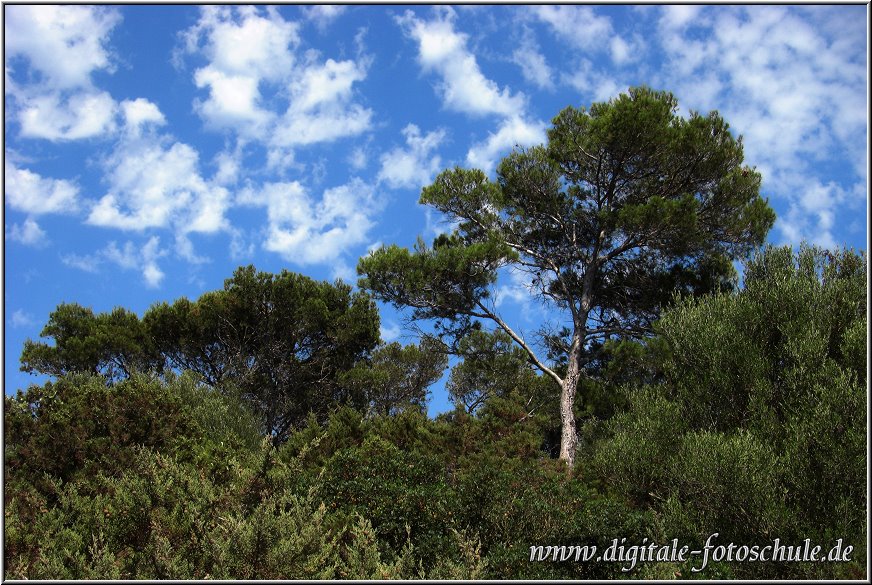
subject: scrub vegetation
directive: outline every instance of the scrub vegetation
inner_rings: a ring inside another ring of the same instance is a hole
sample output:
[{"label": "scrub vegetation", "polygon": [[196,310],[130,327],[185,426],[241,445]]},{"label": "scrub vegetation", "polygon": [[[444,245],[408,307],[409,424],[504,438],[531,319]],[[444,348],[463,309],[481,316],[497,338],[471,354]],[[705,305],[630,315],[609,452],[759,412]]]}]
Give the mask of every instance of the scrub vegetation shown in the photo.
[{"label": "scrub vegetation", "polygon": [[[153,305],[142,317],[121,307],[105,314],[68,302],[49,315],[40,340],[25,343],[20,368],[52,378],[4,398],[4,579],[488,579],[867,578],[867,257],[854,251],[762,246],[775,216],[759,192],[760,175],[742,164],[742,143],[716,113],[680,117],[672,95],[640,88],[589,109],[567,108],[554,119],[548,145],[508,155],[492,180],[479,170],[447,169],[421,197],[454,221],[455,231],[409,250],[389,245],[359,260],[360,289],[288,272],[272,274],[241,266],[216,292]],[[595,546],[603,552],[615,541],[702,546],[713,532],[720,542],[748,546],[809,541],[827,551],[840,539],[854,548],[848,562],[711,562],[698,574],[699,559],[640,562],[628,573],[621,562],[530,560],[532,546]],[[509,267],[526,272],[532,294],[568,325],[526,339],[502,318],[491,292],[501,270]],[[377,299],[404,308],[421,337],[407,346],[380,340]],[[433,419],[426,416],[428,391],[452,363],[446,388],[456,408]]]}]

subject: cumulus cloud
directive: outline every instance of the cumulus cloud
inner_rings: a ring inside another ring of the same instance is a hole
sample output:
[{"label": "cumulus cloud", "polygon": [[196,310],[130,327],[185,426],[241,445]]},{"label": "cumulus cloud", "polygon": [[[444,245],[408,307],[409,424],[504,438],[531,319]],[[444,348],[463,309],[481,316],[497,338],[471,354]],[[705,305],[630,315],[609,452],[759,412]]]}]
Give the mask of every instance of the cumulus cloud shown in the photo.
[{"label": "cumulus cloud", "polygon": [[223,212],[228,195],[224,188],[209,185],[199,174],[197,152],[187,144],[175,143],[168,147],[156,142],[128,145],[112,155],[107,161],[107,179],[111,189],[94,206],[88,218],[89,224],[141,231],[150,228],[161,228],[176,225],[185,232],[213,232],[222,228],[224,223]]},{"label": "cumulus cloud", "polygon": [[[718,109],[745,140],[746,160],[760,169],[764,178],[763,189],[787,206],[775,227],[793,244],[804,238],[827,246],[839,239],[832,233],[833,218],[844,209],[857,209],[863,199],[846,195],[855,191],[852,184],[832,185],[820,176],[820,169],[847,164],[860,185],[866,181],[867,152],[865,146],[868,123],[866,92],[865,20],[853,18],[845,10],[800,12],[783,7],[664,7],[658,22],[660,40],[667,60],[661,85],[672,88],[685,107],[703,110]],[[829,28],[811,25],[810,17],[817,22],[839,21]]]},{"label": "cumulus cloud", "polygon": [[209,64],[197,70],[194,76],[197,87],[209,89],[209,98],[195,102],[195,109],[211,128],[231,128],[246,136],[260,136],[275,115],[261,105],[261,83],[280,82],[295,63],[293,49],[300,42],[296,24],[285,21],[274,7],[270,7],[263,13],[252,7],[237,7],[211,6],[202,8],[200,21],[184,34],[188,53],[200,52],[209,60]]},{"label": "cumulus cloud", "polygon": [[5,186],[6,204],[16,210],[35,215],[50,213],[69,213],[77,210],[79,189],[75,184],[67,180],[46,178],[32,171],[18,167],[7,159],[5,165]]},{"label": "cumulus cloud", "polygon": [[445,130],[441,129],[422,135],[420,130],[415,124],[409,124],[402,131],[406,141],[406,148],[397,147],[381,156],[381,168],[378,175],[378,180],[387,183],[390,188],[417,188],[426,185],[442,167],[441,158],[437,155],[431,157],[431,151],[436,150],[444,140],[446,135]]},{"label": "cumulus cloud", "polygon": [[[97,200],[90,210],[87,224],[132,231],[144,231],[150,229],[169,229],[175,232],[177,254],[191,262],[197,263],[205,260],[196,254],[187,236],[191,233],[212,233],[228,229],[225,215],[230,203],[229,191],[219,182],[207,180],[201,175],[198,152],[190,146],[152,132],[146,133],[141,131],[146,124],[161,125],[165,118],[157,107],[145,100],[122,103],[127,124],[125,133],[113,153],[104,159],[105,181],[108,185],[108,192]],[[221,178],[220,164],[217,177]],[[224,174],[232,172],[225,168]]]},{"label": "cumulus cloud", "polygon": [[554,74],[536,42],[530,29],[525,27],[519,46],[512,54],[512,61],[521,68],[522,75],[526,81],[533,84],[541,89],[554,89]]},{"label": "cumulus cloud", "polygon": [[106,47],[111,30],[122,20],[116,10],[104,7],[65,5],[11,5],[5,8],[5,46],[7,59],[24,57],[33,69],[39,72],[41,84],[50,89],[71,89],[91,86],[91,73],[98,70],[111,70],[112,64],[110,54]]},{"label": "cumulus cloud", "polygon": [[233,128],[244,134],[259,134],[272,117],[271,113],[259,107],[260,97],[257,78],[250,75],[230,75],[210,67],[196,71],[195,82],[198,88],[208,87],[210,91],[209,99],[196,102],[196,108],[209,125],[216,128]]},{"label": "cumulus cloud", "polygon": [[358,179],[354,179],[350,183],[325,190],[320,200],[315,200],[298,181],[269,183],[257,188],[249,187],[241,191],[236,201],[240,205],[266,207],[268,223],[263,248],[277,253],[290,262],[300,265],[335,262],[348,248],[366,242],[368,230],[375,224],[372,217],[381,207],[371,187]]},{"label": "cumulus cloud", "polygon": [[[255,7],[203,7],[200,20],[184,34],[188,53],[199,53],[208,59],[209,64],[196,70],[194,77],[197,87],[209,90],[208,98],[195,101],[195,108],[210,128],[231,129],[245,139],[268,143],[272,149],[326,142],[367,131],[371,126],[372,110],[354,102],[353,85],[366,77],[366,59],[337,61],[329,58],[322,63],[314,52],[297,55],[300,41],[298,24],[284,20],[275,7],[268,7],[263,11]],[[335,10],[308,12],[325,18]]]},{"label": "cumulus cloud", "polygon": [[598,15],[592,7],[586,6],[538,6],[533,9],[534,14],[539,20],[548,24],[557,35],[577,48],[585,50],[598,50],[609,46],[613,32],[610,19],[605,16]]},{"label": "cumulus cloud", "polygon": [[137,130],[145,124],[149,124],[161,125],[165,124],[165,119],[163,115],[155,104],[143,98],[138,98],[134,100],[126,100],[120,104],[123,111],[126,127]]},{"label": "cumulus cloud", "polygon": [[488,170],[492,168],[497,157],[516,145],[527,146],[542,142],[545,136],[543,124],[528,120],[526,113],[526,97],[521,93],[514,94],[507,88],[500,89],[496,83],[484,76],[479,67],[475,56],[467,47],[467,36],[455,30],[456,13],[449,7],[439,8],[435,18],[428,21],[420,20],[410,10],[397,19],[405,34],[418,43],[419,51],[418,60],[424,70],[436,72],[442,81],[438,88],[446,107],[472,116],[485,115],[495,115],[502,118],[497,130],[489,135],[487,139],[472,146],[467,154],[467,163]]},{"label": "cumulus cloud", "polygon": [[698,5],[670,5],[662,7],[660,25],[669,29],[681,29],[693,21],[699,16],[702,6]]},{"label": "cumulus cloud", "polygon": [[546,139],[545,124],[540,122],[532,122],[518,116],[505,119],[495,132],[489,133],[488,138],[482,142],[475,144],[469,151],[467,155],[467,163],[475,168],[489,169],[493,168],[498,157],[502,154],[516,146],[529,146],[543,143]]},{"label": "cumulus cloud", "polygon": [[188,52],[201,51],[210,62],[209,68],[236,75],[250,74],[266,80],[279,80],[285,75],[285,71],[294,66],[294,57],[290,48],[299,44],[298,25],[283,19],[275,7],[268,7],[263,12],[252,6],[231,7],[225,6],[203,6],[199,21],[184,34]]},{"label": "cumulus cloud", "polygon": [[291,98],[289,107],[277,126],[272,141],[273,145],[284,146],[305,145],[320,142],[327,142],[343,137],[356,135],[370,129],[373,111],[353,102],[352,86],[366,77],[365,65],[351,61],[336,61],[329,59],[322,65],[310,65],[290,84]]},{"label": "cumulus cloud", "polygon": [[167,251],[160,248],[160,237],[152,236],[140,247],[130,241],[125,242],[120,248],[115,241],[110,241],[106,247],[93,254],[84,255],[68,254],[61,256],[61,261],[66,265],[89,273],[98,273],[102,265],[110,263],[124,270],[140,272],[146,285],[151,288],[158,288],[165,275],[158,265],[158,259],[167,255]]},{"label": "cumulus cloud", "polygon": [[213,179],[214,182],[219,185],[231,185],[237,182],[242,168],[241,161],[241,153],[237,148],[237,152],[230,152],[226,151],[218,153],[215,158],[215,162],[217,169]]},{"label": "cumulus cloud", "polygon": [[14,223],[6,228],[6,238],[12,241],[16,241],[28,246],[41,247],[47,244],[47,238],[46,234],[40,227],[36,221],[31,218],[27,218],[21,225]]},{"label": "cumulus cloud", "polygon": [[21,135],[30,138],[39,138],[55,141],[69,141],[104,135],[115,129],[114,119],[116,110],[116,103],[107,92],[84,91],[65,97],[58,93],[51,93],[26,97],[18,110],[19,122],[21,126]]},{"label": "cumulus cloud", "polygon": [[10,111],[20,124],[22,136],[56,141],[81,139],[104,135],[113,130],[116,104],[108,93],[97,90],[92,84],[92,74],[97,71],[112,71],[112,60],[107,46],[110,33],[121,19],[117,11],[101,7],[83,6],[18,5],[7,7],[5,27],[7,94],[11,98]]},{"label": "cumulus cloud", "polygon": [[316,5],[303,8],[305,16],[309,21],[314,22],[318,29],[322,31],[347,10],[347,6],[337,5]]},{"label": "cumulus cloud", "polygon": [[438,89],[447,108],[464,113],[474,115],[496,114],[506,116],[516,115],[524,109],[527,99],[522,93],[512,94],[508,88],[501,88],[482,73],[475,57],[467,47],[467,35],[456,31],[454,25],[457,14],[449,7],[444,7],[434,20],[426,21],[419,19],[410,10],[397,19],[406,35],[417,42],[419,49],[418,60],[424,70],[438,73],[441,79]]},{"label": "cumulus cloud", "polygon": [[562,74],[562,82],[589,96],[592,101],[607,101],[623,91],[627,91],[631,84],[620,81],[620,77],[616,77],[613,71],[607,73],[595,68],[592,62],[585,58],[581,58],[571,70]]},{"label": "cumulus cloud", "polygon": [[615,65],[621,66],[636,60],[642,55],[644,43],[640,37],[626,38],[615,31],[610,18],[604,15],[598,14],[591,6],[563,6],[538,6],[532,9],[535,17],[540,21],[545,23],[560,40],[587,56],[593,53],[607,53]]}]

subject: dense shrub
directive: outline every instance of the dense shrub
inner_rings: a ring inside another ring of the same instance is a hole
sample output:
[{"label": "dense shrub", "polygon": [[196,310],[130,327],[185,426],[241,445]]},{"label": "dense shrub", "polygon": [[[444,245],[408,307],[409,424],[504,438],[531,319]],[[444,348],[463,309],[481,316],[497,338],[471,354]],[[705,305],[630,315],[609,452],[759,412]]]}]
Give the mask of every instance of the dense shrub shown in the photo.
[{"label": "dense shrub", "polygon": [[[340,579],[420,578],[451,579],[761,578],[865,577],[866,503],[866,258],[851,254],[771,249],[747,266],[743,291],[677,303],[660,321],[657,336],[643,343],[616,344],[598,366],[603,376],[583,390],[587,420],[574,470],[553,458],[556,406],[545,400],[554,387],[520,366],[471,411],[462,406],[431,420],[415,407],[384,415],[334,405],[327,417],[312,414],[279,445],[228,380],[215,390],[193,374],[134,375],[112,380],[100,375],[72,373],[5,399],[4,577],[48,579]],[[645,562],[624,573],[625,562],[530,561],[531,547],[596,546],[600,555],[614,542],[698,545],[717,531],[719,543],[753,544],[814,542],[827,548],[840,538],[854,547],[853,563],[711,563],[701,575],[691,571],[700,562]],[[465,396],[477,396],[478,375],[468,375]],[[479,366],[469,361],[464,371],[474,374]]]},{"label": "dense shrub", "polygon": [[699,543],[716,531],[722,540],[752,545],[778,539],[799,544],[806,538],[825,547],[840,538],[855,547],[854,564],[809,563],[729,564],[716,569],[721,577],[762,577],[828,578],[854,575],[865,570],[866,514],[866,375],[865,371],[866,329],[866,258],[848,251],[832,254],[805,247],[796,255],[787,248],[769,248],[746,267],[744,291],[682,302],[664,315],[658,326],[659,337],[648,346],[660,368],[661,384],[628,389],[629,409],[587,434],[604,438],[587,448],[592,461],[587,473],[602,483],[610,493],[650,507],[657,514],[661,540],[679,537]]}]

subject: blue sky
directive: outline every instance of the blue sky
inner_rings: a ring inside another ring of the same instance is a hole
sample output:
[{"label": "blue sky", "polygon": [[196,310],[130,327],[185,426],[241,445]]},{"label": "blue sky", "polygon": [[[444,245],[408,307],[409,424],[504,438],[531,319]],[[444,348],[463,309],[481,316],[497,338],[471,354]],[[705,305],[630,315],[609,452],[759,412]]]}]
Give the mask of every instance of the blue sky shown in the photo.
[{"label": "blue sky", "polygon": [[[61,302],[77,302],[100,312],[122,305],[141,314],[153,303],[218,289],[237,266],[251,264],[264,271],[294,270],[318,279],[355,281],[356,260],[379,243],[411,246],[419,235],[430,241],[445,226],[439,216],[416,203],[421,189],[443,168],[458,165],[491,171],[514,144],[527,146],[543,142],[550,119],[567,105],[586,106],[641,84],[674,92],[683,112],[719,110],[745,142],[746,161],[763,172],[763,190],[779,217],[768,239],[775,244],[813,243],[867,249],[867,6],[706,6],[484,6],[462,7],[355,6],[201,7],[189,5],[97,7],[5,6],[4,226],[5,382],[7,394],[38,380],[17,370],[23,340],[36,339],[50,312]],[[532,334],[545,316],[527,297],[522,278],[509,274],[497,284],[498,308],[516,328]],[[413,341],[399,314],[383,306],[382,333],[385,340]],[[448,409],[446,394],[437,386],[430,403],[430,414]]]}]

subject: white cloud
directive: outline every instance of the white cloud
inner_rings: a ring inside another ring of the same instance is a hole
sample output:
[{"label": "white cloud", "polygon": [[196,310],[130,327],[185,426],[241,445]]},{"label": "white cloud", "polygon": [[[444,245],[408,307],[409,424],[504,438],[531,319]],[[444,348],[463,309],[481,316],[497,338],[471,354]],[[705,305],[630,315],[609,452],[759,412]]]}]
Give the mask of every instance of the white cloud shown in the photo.
[{"label": "white cloud", "polygon": [[318,29],[322,31],[347,10],[347,6],[339,5],[316,5],[304,8],[304,13],[307,19],[315,23]]},{"label": "white cloud", "polygon": [[496,132],[490,133],[487,139],[471,147],[467,154],[467,163],[485,170],[492,169],[498,155],[504,154],[515,145],[527,146],[543,142],[545,137],[544,124],[529,120],[525,113],[526,99],[523,93],[512,94],[508,88],[502,88],[482,74],[475,57],[467,48],[467,36],[455,30],[456,13],[449,7],[441,7],[435,19],[428,21],[419,20],[410,10],[397,19],[407,36],[418,42],[419,50],[418,60],[425,71],[436,71],[443,81],[438,88],[446,107],[471,115],[496,115],[502,117]]},{"label": "white cloud", "polygon": [[610,45],[611,57],[615,63],[620,65],[632,60],[634,56],[633,48],[630,44],[620,37],[615,37],[611,38]]},{"label": "white cloud", "polygon": [[123,113],[126,126],[135,131],[139,131],[140,127],[146,124],[164,125],[166,121],[163,115],[155,104],[143,98],[138,98],[134,100],[126,100],[121,103],[121,108]]},{"label": "white cloud", "polygon": [[232,128],[247,136],[259,136],[271,120],[272,114],[259,106],[260,98],[258,87],[259,79],[249,75],[229,75],[210,66],[196,71],[195,82],[198,88],[208,87],[210,91],[210,99],[195,102],[195,108],[208,125],[215,128]]},{"label": "white cloud", "polygon": [[520,308],[525,321],[532,322],[545,316],[546,312],[544,305],[535,302],[535,296],[531,293],[535,288],[532,284],[531,274],[524,270],[512,266],[501,270],[500,280],[503,284],[496,288],[493,295],[494,307],[499,308],[508,302]]},{"label": "white cloud", "polygon": [[533,13],[538,20],[546,23],[560,40],[579,51],[585,56],[589,56],[593,53],[607,53],[615,65],[622,66],[639,59],[644,51],[644,42],[640,36],[629,40],[616,32],[609,17],[598,14],[591,6],[564,6],[540,6],[533,8]]},{"label": "white cloud", "polygon": [[255,253],[255,244],[247,238],[245,233],[239,229],[230,227],[231,240],[229,250],[231,260],[238,262],[251,259]]},{"label": "white cloud", "polygon": [[40,247],[46,245],[47,241],[46,233],[41,229],[37,222],[31,218],[27,218],[22,225],[13,224],[6,229],[6,237],[12,241],[16,241],[29,246]]},{"label": "white cloud", "polygon": [[380,333],[381,339],[385,342],[389,343],[398,339],[402,332],[402,327],[394,323],[389,324],[380,324]]},{"label": "white cloud", "polygon": [[24,328],[33,326],[35,323],[33,316],[19,308],[12,313],[10,321],[12,326],[18,328]]},{"label": "white cloud", "polygon": [[357,135],[369,130],[371,126],[372,111],[356,104],[344,109],[336,104],[320,107],[317,111],[309,112],[301,111],[292,107],[277,128],[272,143],[279,146],[303,146],[323,142],[330,142],[340,138]]},{"label": "white cloud", "polygon": [[[330,141],[362,133],[371,127],[373,112],[354,101],[353,85],[366,78],[366,59],[337,61],[329,58],[322,64],[313,50],[299,58],[296,52],[300,44],[297,24],[284,20],[273,6],[263,11],[255,7],[205,7],[197,24],[185,33],[188,53],[202,53],[210,62],[197,70],[194,75],[196,85],[209,91],[208,99],[195,101],[195,108],[209,128],[234,130],[243,138],[267,143],[272,150]],[[332,11],[312,12],[324,16]]]},{"label": "white cloud", "polygon": [[535,85],[541,89],[553,89],[554,85],[553,78],[554,74],[536,43],[532,33],[529,29],[525,28],[523,36],[518,47],[512,54],[512,61],[520,67],[525,80]]},{"label": "white cloud", "polygon": [[66,254],[60,258],[65,265],[90,273],[98,273],[102,265],[108,262],[117,266],[124,270],[140,272],[146,285],[152,288],[158,288],[164,277],[164,273],[157,264],[158,259],[167,255],[167,251],[160,248],[160,237],[152,236],[145,244],[139,247],[129,240],[120,248],[115,241],[110,241],[106,247],[93,254],[81,256],[74,254]]},{"label": "white cloud", "polygon": [[232,128],[246,137],[261,137],[275,115],[261,106],[261,84],[268,82],[280,82],[293,69],[295,62],[293,51],[299,42],[297,25],[282,18],[274,7],[268,7],[265,14],[253,7],[203,6],[199,22],[185,33],[188,53],[202,52],[209,61],[208,65],[197,70],[194,76],[197,87],[209,89],[209,98],[195,101],[195,109],[211,128]]},{"label": "white cloud", "polygon": [[27,59],[31,67],[41,74],[40,84],[55,90],[90,87],[92,72],[100,70],[112,70],[111,57],[105,45],[112,30],[121,20],[118,12],[112,8],[89,6],[11,5],[5,7],[5,47],[8,67],[9,60],[19,56]]},{"label": "white cloud", "polygon": [[454,30],[455,12],[449,7],[444,7],[436,19],[429,21],[419,20],[410,10],[397,20],[406,34],[419,44],[419,62],[426,71],[436,71],[443,81],[438,87],[446,108],[472,115],[495,114],[505,116],[518,115],[526,106],[526,98],[522,93],[512,94],[508,88],[502,88],[482,74],[475,57],[467,48],[467,35]]},{"label": "white cloud", "polygon": [[352,85],[366,78],[365,66],[352,61],[335,61],[329,58],[324,65],[313,65],[307,68],[290,85],[291,96],[289,108],[277,126],[272,143],[278,146],[304,145],[334,140],[338,138],[360,134],[371,127],[372,111],[352,101],[353,96]]},{"label": "white cloud", "polygon": [[344,61],[338,62],[329,58],[323,66],[316,66],[308,68],[298,80],[290,87],[293,93],[293,107],[301,111],[309,111],[325,104],[341,100],[345,101],[350,98],[353,83],[364,79],[366,75],[365,70],[352,61]]},{"label": "white cloud", "polygon": [[354,148],[348,158],[348,162],[354,170],[359,171],[364,169],[368,163],[368,154],[366,148],[361,146],[359,146]]},{"label": "white cloud", "polygon": [[662,7],[660,26],[671,29],[681,29],[691,22],[698,18],[702,7],[698,5],[670,5]]},{"label": "white cloud", "polygon": [[601,50],[609,46],[613,33],[612,25],[609,17],[597,15],[594,9],[588,6],[538,6],[533,9],[535,16],[540,20],[548,24],[559,37],[577,48],[584,50]]},{"label": "white cloud", "polygon": [[[112,58],[106,47],[110,33],[121,18],[116,10],[91,6],[20,6],[9,6],[6,12],[5,33],[7,92],[9,112],[20,123],[22,136],[56,141],[81,139],[105,135],[113,131],[116,105],[110,94],[94,89],[91,77],[95,71],[112,71]],[[26,60],[30,70],[20,66]]]},{"label": "white cloud", "polygon": [[[804,238],[828,246],[837,241],[832,229],[835,218],[853,199],[843,194],[852,189],[853,179],[842,185],[831,184],[824,169],[847,164],[859,183],[866,183],[867,152],[865,147],[868,125],[866,89],[865,18],[851,19],[849,6],[827,12],[812,10],[807,13],[778,6],[719,7],[664,9],[659,20],[659,39],[665,50],[666,62],[660,85],[672,88],[685,107],[705,111],[717,108],[731,124],[734,133],[744,135],[746,161],[763,172],[763,191],[788,209],[779,218],[775,228],[794,245]],[[820,26],[837,19],[838,25]],[[843,42],[847,37],[857,42]]]},{"label": "white cloud", "polygon": [[125,242],[123,249],[119,249],[116,243],[112,240],[103,251],[102,254],[105,259],[115,264],[124,269],[134,269],[139,265],[138,254],[134,247],[133,243],[129,241]]},{"label": "white cloud", "polygon": [[241,170],[241,152],[238,150],[232,153],[225,151],[218,154],[215,158],[215,162],[217,169],[213,179],[216,184],[221,185],[233,185],[238,181]]},{"label": "white cloud", "polygon": [[615,72],[607,72],[594,68],[593,63],[589,60],[582,58],[570,72],[565,72],[561,79],[564,83],[589,96],[592,101],[601,102],[607,101],[622,92],[626,92],[631,84],[622,82],[620,77],[616,77]]},{"label": "white cloud", "polygon": [[147,285],[154,288],[159,286],[164,276],[164,274],[157,265],[157,259],[166,253],[159,249],[159,238],[155,236],[151,238],[141,250],[141,258],[142,262],[141,267],[145,281]]},{"label": "white cloud", "polygon": [[188,145],[177,142],[166,148],[158,138],[125,141],[105,162],[109,192],[101,198],[92,209],[87,221],[91,224],[127,230],[141,231],[146,229],[174,227],[181,234],[193,232],[212,233],[223,229],[227,226],[224,214],[229,202],[229,194],[225,188],[211,184],[202,178],[199,171],[198,153]]},{"label": "white cloud", "polygon": [[369,230],[374,223],[372,216],[380,209],[380,203],[375,198],[372,187],[355,178],[348,184],[326,190],[320,201],[314,201],[299,182],[268,183],[257,189],[250,187],[242,191],[237,198],[237,204],[266,207],[268,219],[266,239],[263,243],[264,249],[277,253],[290,262],[301,265],[334,262],[348,249],[365,241]]},{"label": "white cloud", "polygon": [[441,129],[422,135],[420,130],[415,124],[409,124],[402,131],[406,141],[406,149],[400,148],[395,148],[381,156],[381,169],[378,175],[378,180],[386,182],[391,188],[419,188],[430,182],[435,173],[441,169],[441,159],[438,155],[431,157],[430,153],[438,147],[445,139],[446,132]]},{"label": "white cloud", "polygon": [[102,261],[98,255],[79,255],[72,253],[61,255],[62,263],[76,269],[91,273],[99,273],[99,267]]},{"label": "white cloud", "polygon": [[141,272],[146,285],[152,288],[157,288],[165,275],[157,265],[158,258],[166,255],[166,251],[159,249],[160,239],[156,236],[152,236],[141,248],[137,249],[131,241],[125,242],[124,247],[120,250],[115,242],[111,242],[101,253],[104,259],[117,265],[125,270],[133,270]]},{"label": "white cloud", "polygon": [[356,269],[348,263],[343,261],[337,261],[332,263],[332,271],[331,271],[333,279],[338,279],[350,284],[355,283],[357,278]]},{"label": "white cloud", "polygon": [[265,14],[253,6],[204,6],[201,10],[201,17],[197,24],[184,33],[189,53],[201,50],[210,61],[210,66],[216,70],[235,75],[249,75],[268,80],[281,80],[294,64],[293,48],[299,43],[298,26],[282,18],[275,7],[267,7]]},{"label": "white cloud", "polygon": [[7,158],[5,165],[5,187],[6,203],[14,209],[36,215],[48,213],[69,213],[77,210],[79,189],[74,183],[66,180],[45,178],[34,172],[19,168]]},{"label": "white cloud", "polygon": [[839,211],[843,212],[860,207],[866,202],[866,186],[859,183],[850,191],[831,181],[826,184],[821,183],[818,179],[809,179],[795,185],[787,212],[777,218],[775,228],[781,235],[781,244],[795,244],[803,240],[831,249],[845,242],[839,241],[839,235],[834,233],[836,215]]},{"label": "white cloud", "polygon": [[54,141],[83,139],[108,134],[115,128],[114,121],[116,106],[115,102],[109,94],[104,92],[81,92],[72,95],[65,99],[59,93],[50,93],[26,98],[18,109],[18,113],[22,136],[33,138],[41,138]]},{"label": "white cloud", "polygon": [[473,167],[488,170],[493,168],[498,157],[506,154],[515,146],[526,147],[544,143],[546,139],[545,125],[543,123],[527,121],[520,117],[511,117],[502,122],[496,132],[490,133],[486,140],[473,146],[467,153],[467,163]]},{"label": "white cloud", "polygon": [[196,164],[197,153],[187,145],[177,144],[167,151],[159,147],[147,147],[126,155],[117,155],[111,159],[109,180],[112,186],[110,193],[102,197],[92,210],[87,222],[96,225],[131,230],[144,230],[150,228],[167,226],[175,212],[187,204],[191,195],[182,185],[187,179],[189,170]]}]

